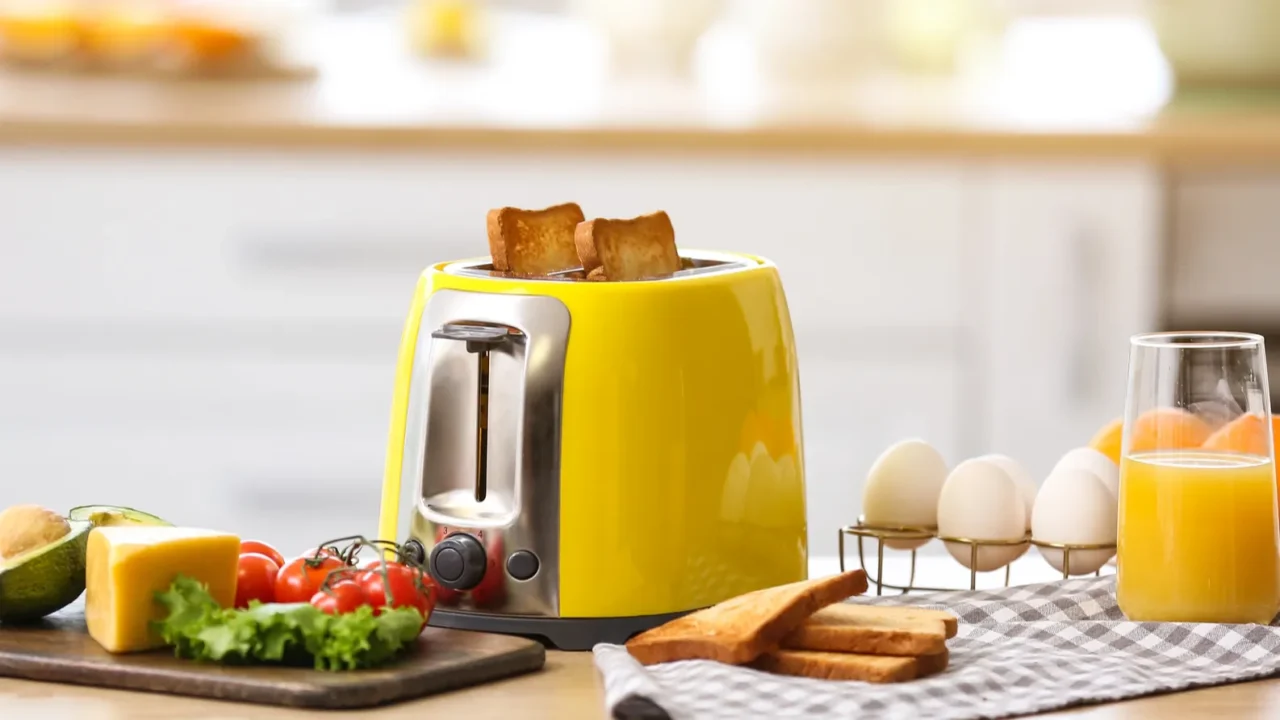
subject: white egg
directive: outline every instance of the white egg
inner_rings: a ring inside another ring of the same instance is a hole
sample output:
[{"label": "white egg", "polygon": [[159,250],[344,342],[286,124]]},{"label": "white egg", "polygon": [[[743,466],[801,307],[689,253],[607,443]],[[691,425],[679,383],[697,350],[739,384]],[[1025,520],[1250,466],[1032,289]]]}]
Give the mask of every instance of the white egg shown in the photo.
[{"label": "white egg", "polygon": [[1022,465],[1012,458],[1004,455],[996,454],[987,454],[976,459],[992,462],[1002,469],[1014,480],[1024,504],[1027,524],[1025,530],[1030,530],[1030,518],[1038,490],[1037,485],[1028,471]]},{"label": "white egg", "polygon": [[[873,526],[904,527],[932,527],[936,525],[939,493],[947,476],[947,466],[941,455],[925,441],[918,439],[908,439],[890,446],[876,460],[868,473],[863,494],[863,512],[866,523]],[[902,550],[915,549],[927,543],[929,538],[914,540],[891,540],[884,543],[889,547]]]},{"label": "white egg", "polygon": [[[1091,471],[1073,467],[1055,469],[1045,481],[1037,497],[1032,517],[1032,534],[1035,539],[1044,542],[1071,544],[1115,544],[1117,537],[1117,498]],[[1083,575],[1095,572],[1115,554],[1115,549],[1102,550],[1073,550],[1070,554],[1070,575]],[[1059,571],[1063,570],[1064,552],[1060,549],[1039,547],[1040,552],[1047,562]]]},{"label": "white egg", "polygon": [[[1025,537],[1027,524],[1025,506],[1016,482],[996,463],[975,458],[961,463],[946,478],[938,500],[937,513],[939,535],[978,540],[1015,540]],[[976,565],[972,565],[972,545],[949,541],[946,545],[951,555],[965,566],[983,572],[1002,568],[1023,554],[1029,546],[1025,543],[1008,546],[979,547]]]},{"label": "white egg", "polygon": [[1091,447],[1080,447],[1069,451],[1059,460],[1051,473],[1063,468],[1074,468],[1087,470],[1096,475],[1113,496],[1118,497],[1119,483],[1119,466],[1105,454]]}]

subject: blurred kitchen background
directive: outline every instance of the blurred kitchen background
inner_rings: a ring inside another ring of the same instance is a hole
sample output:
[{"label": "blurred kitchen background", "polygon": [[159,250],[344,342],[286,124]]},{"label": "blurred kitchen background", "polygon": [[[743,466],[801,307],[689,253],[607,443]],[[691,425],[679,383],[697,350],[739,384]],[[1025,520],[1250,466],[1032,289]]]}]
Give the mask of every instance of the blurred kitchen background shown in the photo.
[{"label": "blurred kitchen background", "polygon": [[485,254],[484,215],[490,207],[580,202],[589,216],[623,217],[666,208],[682,246],[757,252],[779,263],[793,313],[801,364],[812,555],[834,555],[836,528],[858,518],[863,474],[885,446],[910,435],[929,439],[953,464],[986,451],[1011,454],[1042,478],[1059,456],[1122,412],[1129,334],[1158,328],[1280,329],[1280,6],[1275,0],[614,0],[0,0],[0,503],[121,504],[147,509],[179,523],[230,529],[299,550],[325,537],[375,531],[397,343],[418,272],[432,262]]}]

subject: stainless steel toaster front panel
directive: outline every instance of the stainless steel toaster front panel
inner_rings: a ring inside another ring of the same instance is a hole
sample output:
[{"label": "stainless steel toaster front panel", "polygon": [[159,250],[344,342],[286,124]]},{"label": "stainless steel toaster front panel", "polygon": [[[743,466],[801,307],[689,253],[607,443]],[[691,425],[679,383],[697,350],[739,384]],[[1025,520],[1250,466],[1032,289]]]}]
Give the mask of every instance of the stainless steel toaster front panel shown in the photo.
[{"label": "stainless steel toaster front panel", "polygon": [[[402,487],[414,488],[409,534],[430,552],[443,532],[468,532],[482,539],[488,551],[501,547],[497,565],[487,572],[501,572],[503,591],[498,600],[479,609],[463,605],[454,609],[503,614],[558,617],[559,573],[560,435],[564,369],[570,323],[569,310],[557,299],[548,297],[441,290],[429,296],[418,331],[411,380],[402,470]],[[438,328],[455,323],[506,326],[519,332],[490,355],[488,466],[489,490],[483,502],[475,501],[476,444],[478,361],[462,342],[431,337]],[[505,571],[506,557],[519,550],[532,551],[539,559],[537,574],[527,580],[516,580]]]},{"label": "stainless steel toaster front panel", "polygon": [[[414,498],[429,498],[436,511],[452,518],[467,518],[476,527],[503,528],[514,522],[520,500],[517,465],[524,391],[523,370],[527,354],[525,337],[518,336],[489,353],[489,362],[486,470],[487,492],[483,503],[475,500],[478,463],[477,442],[478,407],[477,388],[480,375],[477,355],[469,352],[464,342],[429,338],[429,365],[424,457],[428,459],[421,469],[421,491]],[[449,418],[449,422],[431,422],[436,418]]]}]

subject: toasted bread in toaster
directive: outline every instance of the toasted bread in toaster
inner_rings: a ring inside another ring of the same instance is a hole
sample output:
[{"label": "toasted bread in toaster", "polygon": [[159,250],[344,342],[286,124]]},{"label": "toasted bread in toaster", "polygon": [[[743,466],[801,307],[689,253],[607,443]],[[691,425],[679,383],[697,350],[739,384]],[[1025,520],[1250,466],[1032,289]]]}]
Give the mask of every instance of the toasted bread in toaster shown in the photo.
[{"label": "toasted bread in toaster", "polygon": [[645,665],[689,659],[708,659],[730,664],[745,664],[776,648],[782,639],[818,609],[865,591],[868,585],[865,572],[858,570],[833,576],[787,584],[747,593],[641,633],[627,642],[626,646],[631,655]]},{"label": "toasted bread in toaster", "polygon": [[578,225],[574,234],[577,256],[587,273],[603,267],[604,276],[611,281],[639,280],[667,275],[682,270],[682,263],[676,247],[674,229],[667,212],[660,211],[630,219],[594,219]]},{"label": "toasted bread in toaster", "polygon": [[494,269],[525,276],[542,276],[577,267],[579,263],[574,238],[575,227],[585,219],[582,209],[576,203],[567,203],[538,210],[529,210],[507,207],[490,210],[487,216],[487,230],[489,247]]},{"label": "toasted bread in toaster", "polygon": [[908,681],[939,673],[946,669],[949,661],[949,652],[944,648],[940,653],[916,657],[899,657],[801,650],[778,650],[764,654],[752,665],[758,669],[779,674],[831,680],[853,680],[876,683],[888,683]]},{"label": "toasted bread in toaster", "polygon": [[839,603],[820,610],[784,638],[782,647],[790,649],[896,656],[916,656],[937,654],[946,649],[947,628],[942,619],[916,613],[914,608],[887,607]]}]

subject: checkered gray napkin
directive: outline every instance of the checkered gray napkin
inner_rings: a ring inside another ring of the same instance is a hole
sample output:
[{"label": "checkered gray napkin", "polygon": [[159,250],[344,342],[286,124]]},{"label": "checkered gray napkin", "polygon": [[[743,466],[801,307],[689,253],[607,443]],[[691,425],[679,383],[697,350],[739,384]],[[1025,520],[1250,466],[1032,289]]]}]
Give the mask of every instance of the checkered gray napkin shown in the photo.
[{"label": "checkered gray napkin", "polygon": [[787,677],[708,661],[685,661],[642,667],[621,646],[604,644],[594,647],[595,663],[603,675],[607,706],[615,718],[668,718],[672,720],[716,720],[732,718],[944,718],[950,720],[1011,717],[1085,704],[1103,702],[1261,678],[1280,671],[1280,628],[1273,626],[1126,622],[1114,598],[1114,575],[995,590],[884,597],[858,597],[853,602],[931,607],[953,611],[961,620],[957,637],[949,641],[950,665],[941,675],[901,684],[872,684]]}]

